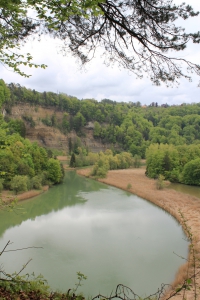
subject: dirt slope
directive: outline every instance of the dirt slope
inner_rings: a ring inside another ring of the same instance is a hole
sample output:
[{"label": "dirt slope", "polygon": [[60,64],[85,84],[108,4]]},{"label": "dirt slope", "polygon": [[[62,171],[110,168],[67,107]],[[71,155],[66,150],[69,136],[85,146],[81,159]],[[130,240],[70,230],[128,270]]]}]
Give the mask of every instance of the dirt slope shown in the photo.
[{"label": "dirt slope", "polygon": [[[31,127],[29,123],[23,120],[25,122],[26,130],[26,138],[30,139],[32,142],[37,141],[39,145],[49,148],[63,150],[65,153],[68,152],[69,138],[71,138],[72,142],[76,140],[77,136],[75,130],[65,135],[58,129],[54,127],[46,126],[41,120],[47,117],[51,118],[52,115],[55,115],[58,123],[62,123],[62,120],[64,112],[58,111],[52,108],[45,108],[41,106],[37,106],[24,103],[19,103],[12,107],[11,114],[8,116],[15,119],[23,119],[23,116],[31,116],[35,123],[35,127]],[[93,127],[87,124],[83,129],[84,135],[80,138],[83,146],[88,147],[89,151],[96,152],[104,151],[111,148],[113,146],[110,144],[102,144],[100,140],[94,139],[93,134]]]}]

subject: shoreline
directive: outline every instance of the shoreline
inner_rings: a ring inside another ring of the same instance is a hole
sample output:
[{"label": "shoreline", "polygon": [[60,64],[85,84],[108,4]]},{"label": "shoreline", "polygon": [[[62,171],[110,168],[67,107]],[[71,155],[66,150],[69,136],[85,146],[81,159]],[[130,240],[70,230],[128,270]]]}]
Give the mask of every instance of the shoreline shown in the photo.
[{"label": "shoreline", "polygon": [[[98,181],[116,187],[134,194],[146,200],[151,202],[169,213],[181,224],[184,231],[183,225],[184,221],[181,217],[179,211],[181,211],[187,221],[187,225],[189,226],[194,238],[194,247],[197,252],[196,257],[198,261],[196,264],[196,273],[200,271],[200,200],[199,198],[170,189],[156,190],[156,181],[145,176],[145,168],[140,168],[138,169],[133,169],[115,170],[109,171],[107,177],[102,179],[98,179]],[[5,201],[11,201],[15,199],[19,202],[27,200],[45,192],[50,188],[47,186],[43,186],[41,190],[32,190],[16,195],[9,195],[8,191],[2,191],[2,199]],[[187,278],[193,275],[194,272],[192,264],[190,261],[188,268],[188,263],[181,265],[177,272],[174,280],[171,284],[173,290]],[[184,299],[191,300],[200,299],[200,274],[197,274],[196,279],[196,284],[199,290],[196,299],[194,296],[194,284],[191,288],[191,290],[184,292],[182,291],[172,298],[175,300]],[[80,176],[90,177],[91,166],[90,168],[78,169],[74,169]],[[171,293],[172,289],[167,291],[162,299],[168,299]],[[188,250],[188,261],[192,260],[192,255]],[[132,187],[127,188],[128,184]]]},{"label": "shoreline", "polygon": [[[139,169],[133,169],[115,170],[109,171],[106,178],[98,179],[99,181],[132,193],[146,200],[151,202],[171,214],[181,225],[186,235],[188,235],[184,228],[184,221],[180,214],[181,211],[193,236],[193,243],[196,253],[196,273],[200,272],[200,200],[199,198],[170,189],[156,190],[156,181],[145,176],[145,171],[144,167]],[[187,278],[194,275],[194,268],[192,262],[192,253],[188,252],[188,258],[185,258],[190,262],[182,265],[177,272],[174,280],[171,284],[172,288],[176,288],[180,284]],[[196,274],[197,298],[194,297],[194,283],[191,287],[191,290],[183,291],[183,290],[173,297],[174,300],[185,299],[189,300],[200,299],[200,274]],[[77,174],[88,177],[91,170],[91,167],[86,169],[80,169],[76,170]],[[169,297],[173,289],[170,289],[165,295],[163,299],[165,299]],[[132,185],[128,190],[127,185]]]},{"label": "shoreline", "polygon": [[49,189],[49,187],[48,185],[44,185],[41,190],[31,190],[24,192],[23,192],[19,194],[12,194],[8,193],[11,191],[3,190],[1,194],[2,198],[3,201],[10,202],[16,199],[19,202],[27,200],[37,196],[43,193]]}]

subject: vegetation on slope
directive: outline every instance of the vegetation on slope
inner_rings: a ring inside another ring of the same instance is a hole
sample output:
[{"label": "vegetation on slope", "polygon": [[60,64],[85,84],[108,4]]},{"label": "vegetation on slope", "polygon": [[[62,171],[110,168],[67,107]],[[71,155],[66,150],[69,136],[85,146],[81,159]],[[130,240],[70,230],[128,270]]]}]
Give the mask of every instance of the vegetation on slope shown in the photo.
[{"label": "vegetation on slope", "polygon": [[179,145],[177,146],[165,144],[153,144],[147,149],[146,156],[147,159],[146,164],[147,164],[146,175],[152,178],[158,178],[160,174],[172,182],[178,182],[191,185],[200,185],[200,144],[194,145]]},{"label": "vegetation on slope", "polygon": [[70,167],[74,167],[93,166],[92,170],[90,175],[96,178],[105,178],[107,174],[108,170],[125,169],[132,167],[136,167],[136,168],[140,167],[140,157],[136,154],[133,158],[131,154],[131,153],[126,152],[122,152],[118,154],[114,154],[112,150],[108,149],[103,153],[104,152],[94,153],[90,152],[88,153],[81,150],[83,149],[79,147],[78,149],[79,153],[80,154],[76,155],[72,153],[70,161]]},{"label": "vegetation on slope", "polygon": [[[5,102],[5,108],[7,112],[12,111],[12,105],[19,103],[28,103],[31,105],[47,107],[53,108],[55,113],[50,116],[42,117],[42,121],[45,125],[59,128],[63,133],[67,134],[73,130],[80,136],[84,135],[83,127],[92,122],[93,134],[94,138],[100,141],[104,144],[107,143],[120,146],[120,148],[131,153],[133,156],[137,154],[144,158],[146,149],[153,143],[159,143],[177,145],[187,145],[200,143],[200,103],[194,104],[184,104],[180,106],[170,106],[166,105],[160,106],[153,102],[150,107],[141,106],[140,102],[132,103],[118,102],[106,99],[99,102],[93,99],[86,99],[80,100],[75,97],[60,93],[45,92],[41,93],[34,90],[30,90],[17,84],[10,83],[8,87],[10,91],[10,100]],[[29,126],[34,126],[34,121],[30,115],[27,114],[23,116],[23,120],[29,123]],[[61,120],[57,120],[56,111],[64,112]]]},{"label": "vegetation on slope", "polygon": [[[52,106],[57,110],[62,108],[58,105],[63,105],[63,121],[60,125],[53,114],[49,126],[58,126],[67,133],[71,130],[76,130],[78,134],[82,135],[82,127],[91,120],[94,124],[94,136],[103,142],[108,141],[114,144],[118,143],[129,152],[114,155],[111,150],[98,154],[89,153],[82,147],[76,146],[76,154],[72,153],[74,166],[82,164],[94,164],[92,176],[104,177],[108,169],[128,168],[133,162],[132,155],[142,154],[143,157],[147,156],[147,175],[156,178],[161,174],[171,181],[177,181],[189,184],[199,184],[200,146],[199,128],[200,124],[200,105],[196,104],[177,107],[159,107],[155,105],[148,107],[143,107],[138,103],[116,103],[110,100],[104,100],[99,103],[94,100],[80,100],[64,95],[64,100],[69,98],[71,107],[65,110],[63,104],[69,100],[56,101],[60,95],[52,95],[52,102],[41,105]],[[51,152],[46,150],[35,143],[31,144],[25,137],[25,128],[23,120],[13,120],[0,118],[0,164],[1,186],[14,189],[16,193],[22,189],[27,189],[32,186],[38,189],[43,182],[58,183],[62,180],[63,173],[58,161],[53,158]],[[5,282],[5,286],[1,286],[0,293],[11,291],[5,296],[27,298],[47,299],[70,299],[67,294],[61,295],[56,293],[50,294],[45,290],[43,294],[39,294],[41,289],[33,280],[28,291],[28,283],[24,284],[26,290],[23,290],[21,277],[16,286],[18,291]],[[12,108],[12,104],[18,101],[26,102],[28,98],[16,98],[13,103],[13,95],[11,90],[11,101],[9,102],[9,91],[4,82],[0,80],[0,92],[1,102],[8,111]],[[34,127],[34,122],[29,115],[25,115],[24,120]],[[40,93],[29,91],[32,94],[43,95]],[[100,119],[95,120],[95,112]],[[138,162],[138,156],[135,156],[135,162]],[[32,284],[36,286],[37,291],[33,289]],[[94,107],[91,114],[89,107]],[[24,87],[21,91],[28,91]],[[72,295],[72,300],[77,297]]]},{"label": "vegetation on slope", "polygon": [[[52,152],[38,146],[36,142],[32,144],[28,139],[25,139],[25,127],[22,120],[11,120],[5,121],[2,115],[0,115],[0,191],[4,188],[13,190],[16,193],[34,188],[39,190],[44,185],[48,184],[49,185],[60,183],[64,175],[62,167],[59,161],[53,158]],[[4,82],[1,79],[0,84],[0,100],[1,104],[8,100],[10,93]]]},{"label": "vegetation on slope", "polygon": [[[143,158],[147,158],[147,176],[156,178],[160,175],[171,181],[199,185],[198,165],[200,141],[200,103],[194,104],[184,104],[180,106],[171,106],[166,105],[160,106],[153,102],[149,107],[143,106],[138,102],[136,103],[131,102],[127,103],[123,102],[118,103],[109,99],[105,99],[99,102],[93,99],[80,100],[75,97],[69,96],[65,94],[57,94],[50,92],[46,92],[40,93],[12,83],[7,86],[1,80],[1,85],[3,93],[1,91],[1,102],[8,113],[12,110],[12,106],[21,103],[28,103],[35,106],[35,110],[39,105],[47,108],[51,107],[54,111],[51,116],[42,117],[42,121],[45,125],[59,128],[64,134],[68,135],[71,131],[75,131],[80,137],[85,134],[83,129],[88,123],[92,127],[93,137],[103,144],[108,143],[112,145],[112,153],[117,154],[116,149],[121,149],[129,153],[133,156],[137,155]],[[91,153],[87,154],[89,149],[83,145],[79,139],[74,144],[69,137],[69,153],[75,152],[75,162],[72,163],[73,166],[84,166],[97,163],[101,164],[98,157]],[[26,114],[21,117],[24,119],[9,119],[9,113],[2,122],[1,130],[7,130],[7,134],[12,135],[14,140],[14,134],[18,133],[25,138],[25,121],[30,127],[34,127],[35,123],[31,115]],[[108,166],[106,159],[103,159],[103,174],[114,166]],[[47,179],[55,182],[59,182],[59,177],[54,181],[52,173]],[[57,110],[62,112],[62,118],[58,119],[56,115]],[[115,162],[117,168],[123,168],[123,164]],[[38,170],[36,166],[34,176],[37,176]],[[25,175],[24,171],[20,171],[22,174],[14,174],[17,175]],[[20,167],[16,167],[16,172],[19,172]],[[195,168],[194,173],[189,171]],[[47,162],[45,168],[48,168]],[[45,151],[40,149],[39,152]],[[18,138],[16,136],[15,143]]]}]

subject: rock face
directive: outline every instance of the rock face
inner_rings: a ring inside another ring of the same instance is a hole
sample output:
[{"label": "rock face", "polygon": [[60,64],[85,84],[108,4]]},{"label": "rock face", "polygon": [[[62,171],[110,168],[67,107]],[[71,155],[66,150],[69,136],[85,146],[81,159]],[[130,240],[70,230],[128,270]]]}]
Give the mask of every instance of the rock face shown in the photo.
[{"label": "rock face", "polygon": [[[55,127],[46,126],[41,120],[47,117],[50,117],[55,114],[58,119],[62,118],[62,112],[56,112],[52,109],[45,108],[36,106],[32,106],[28,104],[22,104],[22,103],[12,107],[12,111],[10,117],[14,119],[23,119],[26,127],[26,137],[32,142],[36,141],[41,146],[55,149],[66,150],[68,147],[68,137],[62,133]],[[35,124],[35,126],[31,126],[27,119],[31,117]]]},{"label": "rock face", "polygon": [[64,150],[67,149],[68,145],[68,138],[58,130],[54,128],[52,128],[48,127],[44,125],[42,126],[37,126],[34,128],[27,128],[26,131],[26,137],[32,141],[36,141],[42,146],[50,148],[60,149]]},{"label": "rock face", "polygon": [[[49,117],[50,119],[54,114],[58,123],[62,121],[63,116],[63,112],[55,110],[52,108],[45,108],[40,106],[36,106],[24,103],[20,103],[12,107],[12,110],[9,116],[14,119],[23,119],[26,127],[26,137],[32,142],[36,141],[41,146],[49,148],[62,150],[67,153],[68,152],[69,138],[71,138],[72,144],[77,138],[76,131],[72,131],[66,135],[62,133],[59,129],[55,127],[51,127],[43,124],[42,119]],[[84,133],[84,137],[80,137],[81,142],[83,146],[87,147],[91,152],[97,152],[104,151],[113,147],[111,144],[102,144],[100,140],[93,139],[93,129],[94,127],[92,122],[89,122],[83,130]],[[27,120],[31,118],[35,122],[33,127]]]}]

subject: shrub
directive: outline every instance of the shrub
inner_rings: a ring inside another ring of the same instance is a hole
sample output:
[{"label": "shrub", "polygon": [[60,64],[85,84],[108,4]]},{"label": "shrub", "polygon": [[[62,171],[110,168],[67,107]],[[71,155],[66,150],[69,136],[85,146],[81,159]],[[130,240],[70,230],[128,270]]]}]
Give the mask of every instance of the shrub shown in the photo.
[{"label": "shrub", "polygon": [[127,185],[127,188],[128,190],[132,188],[132,186],[129,182]]},{"label": "shrub", "polygon": [[194,185],[200,185],[200,158],[197,158],[197,159],[189,161],[190,162],[186,163],[183,169],[183,171],[181,175],[181,182],[185,184]]},{"label": "shrub", "polygon": [[165,185],[164,181],[165,177],[164,176],[160,174],[158,177],[157,181],[156,182],[156,188],[159,190],[163,189]]},{"label": "shrub", "polygon": [[180,177],[179,170],[177,169],[173,169],[167,177],[170,181],[171,182],[175,183],[180,182]]},{"label": "shrub", "polygon": [[134,168],[140,168],[141,164],[141,157],[139,155],[135,154],[133,158],[133,164]]},{"label": "shrub", "polygon": [[42,176],[36,175],[38,176],[34,176],[31,180],[31,184],[32,188],[37,189],[41,189],[42,187]]},{"label": "shrub", "polygon": [[15,175],[12,179],[10,183],[10,188],[17,194],[18,192],[27,191],[28,189],[28,182],[29,180],[27,176],[19,175]]},{"label": "shrub", "polygon": [[52,127],[53,126],[51,118],[49,116],[45,116],[47,117],[41,120],[44,125]]},{"label": "shrub", "polygon": [[114,170],[118,168],[118,160],[116,156],[111,156],[110,154],[109,159],[109,164],[110,168],[109,166],[110,170]]},{"label": "shrub", "polygon": [[63,178],[63,174],[61,168],[60,163],[59,161],[52,158],[51,157],[48,161],[47,168],[47,173],[48,171],[47,179],[48,179],[53,183],[59,183],[61,182]]},{"label": "shrub", "polygon": [[34,128],[36,124],[35,123],[35,122],[32,117],[33,116],[27,115],[23,115],[22,118],[30,124],[30,127]]},{"label": "shrub", "polygon": [[4,186],[3,185],[4,180],[2,179],[0,179],[0,194],[2,191]]},{"label": "shrub", "polygon": [[108,169],[104,166],[98,168],[96,173],[96,177],[101,178],[105,178],[107,175]]},{"label": "shrub", "polygon": [[91,175],[96,177],[97,178],[105,178],[109,169],[109,166],[108,161],[104,160],[101,157],[99,160],[94,166],[92,170]]}]

